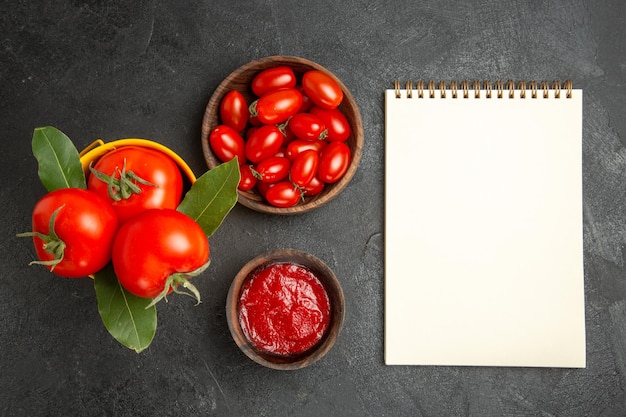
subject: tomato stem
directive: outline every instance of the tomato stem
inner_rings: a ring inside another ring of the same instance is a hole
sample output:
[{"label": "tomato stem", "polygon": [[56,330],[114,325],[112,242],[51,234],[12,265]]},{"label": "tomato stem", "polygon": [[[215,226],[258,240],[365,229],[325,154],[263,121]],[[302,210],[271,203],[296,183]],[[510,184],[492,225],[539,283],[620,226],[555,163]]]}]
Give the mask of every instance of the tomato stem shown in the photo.
[{"label": "tomato stem", "polygon": [[201,299],[200,292],[188,279],[198,275],[205,271],[210,264],[210,260],[195,270],[188,272],[178,272],[174,273],[167,278],[163,291],[153,299],[151,303],[145,308],[149,308],[155,305],[164,298],[167,303],[167,296],[170,290],[175,293],[189,296],[197,300],[196,306],[201,303]]},{"label": "tomato stem", "polygon": [[250,104],[248,109],[249,111],[250,117],[254,117],[258,116],[258,113],[257,108],[256,110],[258,100],[255,100]]},{"label": "tomato stem", "polygon": [[47,235],[36,231],[22,233],[15,235],[18,237],[37,237],[43,241],[43,247],[46,252],[53,255],[53,259],[47,261],[37,260],[31,261],[29,265],[37,264],[51,267],[49,271],[53,271],[56,265],[60,263],[63,259],[66,246],[65,242],[59,238],[54,229],[55,224],[58,214],[65,205],[63,204],[54,211],[51,216],[49,222],[49,231]]},{"label": "tomato stem", "polygon": [[[142,191],[137,183],[149,186],[158,187],[158,185],[152,183],[140,177],[131,170],[126,171],[126,159],[125,157],[121,171],[116,167],[112,175],[108,175],[93,168],[92,164],[89,165],[90,172],[97,178],[107,184],[108,195],[112,200],[117,201],[128,199],[134,194],[140,194]],[[115,175],[119,172],[119,178]]]}]

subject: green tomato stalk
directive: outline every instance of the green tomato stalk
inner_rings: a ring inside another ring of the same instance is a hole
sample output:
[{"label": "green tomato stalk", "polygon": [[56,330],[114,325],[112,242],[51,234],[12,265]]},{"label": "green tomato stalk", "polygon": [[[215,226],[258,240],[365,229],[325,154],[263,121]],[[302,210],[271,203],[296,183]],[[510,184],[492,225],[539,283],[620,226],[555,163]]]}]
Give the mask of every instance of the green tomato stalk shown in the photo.
[{"label": "green tomato stalk", "polygon": [[[130,198],[134,194],[140,194],[143,190],[135,183],[156,187],[158,186],[138,176],[132,170],[126,171],[126,159],[124,159],[124,163],[121,172],[117,167],[112,176],[110,176],[92,167],[91,163],[89,167],[90,172],[100,180],[106,183],[109,197],[115,201],[119,201]],[[119,171],[120,174],[118,179],[115,174]]]},{"label": "green tomato stalk", "polygon": [[51,266],[50,271],[53,271],[56,265],[63,261],[66,245],[64,241],[58,237],[54,229],[57,216],[60,211],[65,205],[60,205],[52,214],[49,221],[49,234],[44,234],[36,231],[22,233],[15,235],[18,237],[38,237],[44,242],[43,247],[45,251],[53,256],[53,259],[47,261],[35,260],[30,262],[29,265],[38,264],[38,265]]},{"label": "green tomato stalk", "polygon": [[171,274],[167,279],[163,291],[153,299],[151,303],[145,309],[149,308],[155,305],[164,298],[167,303],[167,296],[171,291],[178,294],[189,296],[196,299],[196,305],[201,304],[201,298],[200,293],[196,287],[189,281],[189,279],[198,275],[205,271],[209,266],[211,261],[210,260],[197,269],[189,272],[178,272]]}]

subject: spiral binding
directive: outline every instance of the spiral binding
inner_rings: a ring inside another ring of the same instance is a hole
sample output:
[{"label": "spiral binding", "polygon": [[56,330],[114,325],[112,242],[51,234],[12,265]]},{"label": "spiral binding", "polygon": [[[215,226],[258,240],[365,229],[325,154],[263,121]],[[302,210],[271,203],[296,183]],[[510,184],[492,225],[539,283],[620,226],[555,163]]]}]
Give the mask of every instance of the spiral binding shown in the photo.
[{"label": "spiral binding", "polygon": [[[482,82],[475,80],[470,83],[468,80],[464,80],[459,83],[456,81],[451,81],[447,83],[443,81],[436,82],[432,80],[425,82],[419,79],[413,88],[413,81],[406,81],[405,87],[407,98],[413,98],[414,90],[418,98],[435,98],[438,89],[441,98],[446,98],[449,92],[453,98],[463,97],[468,99],[472,91],[475,98],[480,98],[482,91],[488,99],[494,96],[502,99],[506,91],[509,98],[515,98],[515,91],[519,91],[520,98],[526,98],[528,92],[531,98],[537,98],[541,90],[543,98],[550,98],[550,91],[554,91],[554,98],[560,98],[564,89],[566,98],[572,98],[572,80],[567,80],[562,83],[557,80],[551,82],[545,81],[520,81],[508,80],[505,82],[498,80],[494,82],[487,80]],[[394,83],[395,94],[396,98],[401,98],[401,84],[399,80],[395,80]]]}]

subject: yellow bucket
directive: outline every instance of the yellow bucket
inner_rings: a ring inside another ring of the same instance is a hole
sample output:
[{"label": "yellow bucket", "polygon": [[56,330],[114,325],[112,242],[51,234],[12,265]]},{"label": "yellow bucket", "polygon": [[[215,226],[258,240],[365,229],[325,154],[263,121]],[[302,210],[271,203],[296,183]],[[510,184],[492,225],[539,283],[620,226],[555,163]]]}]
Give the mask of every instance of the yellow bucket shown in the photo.
[{"label": "yellow bucket", "polygon": [[193,184],[196,180],[194,173],[184,160],[180,156],[170,149],[156,142],[150,140],[137,138],[125,138],[106,143],[100,139],[93,142],[79,153],[82,168],[86,175],[89,173],[89,167],[90,163],[94,163],[103,155],[118,148],[125,146],[139,146],[154,149],[167,155],[174,160],[185,177]]}]

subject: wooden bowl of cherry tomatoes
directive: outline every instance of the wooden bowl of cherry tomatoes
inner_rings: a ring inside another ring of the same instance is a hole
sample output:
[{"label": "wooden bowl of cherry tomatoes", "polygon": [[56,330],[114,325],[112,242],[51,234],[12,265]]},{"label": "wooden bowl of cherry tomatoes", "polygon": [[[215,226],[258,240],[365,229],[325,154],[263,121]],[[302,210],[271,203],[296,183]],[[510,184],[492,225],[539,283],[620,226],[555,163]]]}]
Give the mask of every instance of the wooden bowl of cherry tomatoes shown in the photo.
[{"label": "wooden bowl of cherry tomatoes", "polygon": [[352,95],[339,78],[322,66],[304,58],[285,56],[270,56],[250,62],[236,69],[220,83],[207,104],[202,123],[201,139],[204,156],[209,170],[236,157],[239,162],[241,177],[238,192],[238,202],[249,208],[263,213],[289,215],[304,213],[324,205],[344,190],[356,172],[361,156],[364,139],[361,114]]}]

